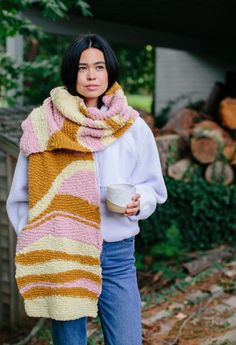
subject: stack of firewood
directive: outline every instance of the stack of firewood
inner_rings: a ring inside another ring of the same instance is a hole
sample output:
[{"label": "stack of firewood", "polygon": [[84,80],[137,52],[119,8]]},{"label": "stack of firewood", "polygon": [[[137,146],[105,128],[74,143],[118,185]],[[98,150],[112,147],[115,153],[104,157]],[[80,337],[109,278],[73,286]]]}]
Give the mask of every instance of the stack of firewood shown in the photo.
[{"label": "stack of firewood", "polygon": [[165,126],[160,129],[155,128],[154,133],[159,152],[162,165],[163,173],[177,180],[185,178],[190,175],[188,173],[199,166],[203,167],[205,179],[209,182],[220,182],[226,185],[231,184],[234,180],[236,164],[236,99],[230,98],[225,98],[220,103],[218,111],[219,115],[217,121],[210,116],[204,113],[189,109],[181,109],[175,112]]}]

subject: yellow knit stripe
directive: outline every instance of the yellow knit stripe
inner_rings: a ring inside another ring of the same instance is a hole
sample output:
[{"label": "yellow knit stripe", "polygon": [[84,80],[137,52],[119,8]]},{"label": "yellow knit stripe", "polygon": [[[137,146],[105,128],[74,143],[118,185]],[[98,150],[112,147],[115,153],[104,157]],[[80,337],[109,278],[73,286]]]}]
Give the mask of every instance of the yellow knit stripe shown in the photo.
[{"label": "yellow knit stripe", "polygon": [[71,270],[63,272],[58,273],[44,274],[34,274],[17,277],[17,282],[19,287],[21,288],[27,284],[32,283],[44,282],[59,283],[73,281],[78,279],[83,278],[89,279],[97,283],[101,283],[101,277],[95,274],[88,271],[77,269],[71,269]]},{"label": "yellow knit stripe", "polygon": [[80,223],[90,226],[94,228],[99,229],[99,225],[97,224],[95,224],[89,220],[83,219],[80,217],[73,215],[63,213],[59,211],[60,212],[55,212],[48,214],[46,213],[45,217],[42,220],[41,218],[41,214],[37,223],[37,220],[32,223],[27,224],[24,228],[24,231],[34,229],[34,228],[39,226],[45,222],[55,218],[58,217],[62,217],[75,220],[79,222]]},{"label": "yellow knit stripe", "polygon": [[39,143],[42,150],[45,150],[47,146],[47,143],[49,139],[50,135],[48,125],[45,108],[44,105],[41,106],[33,110],[30,115],[32,124],[34,131],[34,133],[38,133],[37,139]]},{"label": "yellow knit stripe", "polygon": [[[25,277],[29,277],[34,276],[36,272],[40,272],[40,275],[36,275],[41,277],[44,275],[51,276],[51,272],[59,274],[63,274],[66,272],[78,271],[85,272],[85,271],[89,274],[91,274],[97,277],[101,274],[101,270],[100,266],[95,266],[87,265],[76,262],[71,261],[71,262],[60,260],[51,260],[53,261],[48,261],[44,263],[37,264],[31,265],[23,265],[17,262],[16,268],[16,272],[15,276],[17,280]],[[87,278],[99,283],[98,278],[94,279],[91,277],[86,277],[82,275],[78,275],[77,273],[72,275],[70,280],[75,280],[79,278]],[[30,278],[28,278],[27,282],[21,284],[21,287],[31,282]],[[68,281],[63,277],[61,277],[59,282]],[[52,276],[48,281],[54,281]],[[42,277],[39,281],[42,281]],[[43,280],[44,282],[48,280]]]},{"label": "yellow knit stripe", "polygon": [[[29,218],[29,222],[33,222],[38,220],[42,217],[46,216],[49,213],[56,211],[66,210],[66,211],[79,216],[83,218],[97,223],[98,225],[100,222],[100,215],[99,206],[88,203],[87,201],[75,196],[64,194],[66,195],[56,195],[51,202],[48,207],[44,210],[42,204],[42,214],[41,210],[37,210],[38,212],[34,214],[30,209]],[[97,228],[93,223],[88,224],[93,228]]]},{"label": "yellow knit stripe", "polygon": [[98,258],[94,258],[87,255],[75,254],[66,253],[63,247],[63,251],[43,249],[31,251],[30,253],[20,253],[16,255],[16,262],[21,264],[24,265],[31,265],[41,263],[43,263],[47,261],[56,260],[72,261],[87,265],[99,265],[100,263]]},{"label": "yellow knit stripe", "polygon": [[99,256],[100,255],[100,251],[98,248],[91,244],[87,244],[85,243],[72,240],[65,237],[60,237],[49,235],[42,238],[37,241],[30,244],[19,252],[23,253],[21,254],[26,253],[24,254],[43,248],[41,249],[49,250],[53,248],[55,250],[61,250],[63,247],[63,251],[69,254],[77,254],[78,252],[82,255],[87,255],[95,258]]},{"label": "yellow knit stripe", "polygon": [[[63,169],[56,177],[48,191],[31,209],[30,207],[29,214],[29,220],[31,220],[36,217],[40,215],[50,204],[55,196],[60,186],[64,181],[66,179],[72,176],[76,172],[81,170],[94,171],[95,167],[94,165],[94,161],[75,161],[70,164]],[[32,192],[30,194],[37,193],[37,189],[35,188],[31,188]],[[33,180],[37,182],[38,178],[34,178]],[[68,208],[64,207],[63,210]],[[35,174],[37,174],[37,171],[35,171]]]},{"label": "yellow knit stripe", "polygon": [[38,297],[57,296],[68,296],[75,297],[79,296],[80,297],[84,297],[96,300],[97,298],[97,294],[91,291],[84,288],[79,287],[61,288],[52,288],[40,286],[38,286],[30,289],[25,292],[22,293],[22,296],[26,299],[33,299]]},{"label": "yellow knit stripe", "polygon": [[[29,187],[32,191],[29,196],[29,207],[31,208],[47,193],[50,188],[52,183],[61,172],[65,168],[74,161],[80,162],[85,160],[86,161],[93,161],[93,157],[92,153],[80,153],[70,154],[66,151],[62,150],[61,151],[57,151],[51,152],[46,151],[42,153],[38,153],[30,156],[29,163]],[[45,174],[45,167],[47,167],[47,174]]]},{"label": "yellow knit stripe", "polygon": [[97,311],[97,304],[95,300],[89,298],[76,296],[76,298],[68,296],[65,297],[61,296],[47,296],[47,298],[43,297],[40,297],[32,299],[27,299],[24,301],[27,314],[32,317],[41,317],[50,318],[58,320],[71,320],[76,319],[87,316],[96,317]]}]

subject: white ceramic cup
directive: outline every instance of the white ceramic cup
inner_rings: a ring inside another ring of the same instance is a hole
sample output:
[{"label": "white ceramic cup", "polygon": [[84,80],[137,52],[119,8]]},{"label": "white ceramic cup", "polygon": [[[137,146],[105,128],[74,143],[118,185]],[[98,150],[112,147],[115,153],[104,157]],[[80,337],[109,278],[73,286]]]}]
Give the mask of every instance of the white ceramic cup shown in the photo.
[{"label": "white ceramic cup", "polygon": [[112,184],[107,187],[106,202],[108,209],[113,212],[120,213],[124,213],[128,204],[130,203],[133,195],[135,194],[136,190],[135,186],[131,184]]}]

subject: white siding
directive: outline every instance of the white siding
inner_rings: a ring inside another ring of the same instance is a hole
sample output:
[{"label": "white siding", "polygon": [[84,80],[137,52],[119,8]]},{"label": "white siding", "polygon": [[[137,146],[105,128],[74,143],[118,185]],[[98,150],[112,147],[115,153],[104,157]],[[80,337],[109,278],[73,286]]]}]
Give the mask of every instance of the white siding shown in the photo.
[{"label": "white siding", "polygon": [[215,82],[218,81],[224,82],[225,76],[225,72],[229,70],[236,70],[236,58],[234,58],[230,55],[220,56],[216,54],[201,55],[194,54],[184,51],[162,48],[156,48],[156,81],[155,102],[155,112],[159,113],[161,109],[167,105],[168,101],[173,101],[180,97],[185,95],[190,97],[184,99],[177,104],[177,107],[187,104],[189,99],[191,101],[205,100],[208,96]]}]

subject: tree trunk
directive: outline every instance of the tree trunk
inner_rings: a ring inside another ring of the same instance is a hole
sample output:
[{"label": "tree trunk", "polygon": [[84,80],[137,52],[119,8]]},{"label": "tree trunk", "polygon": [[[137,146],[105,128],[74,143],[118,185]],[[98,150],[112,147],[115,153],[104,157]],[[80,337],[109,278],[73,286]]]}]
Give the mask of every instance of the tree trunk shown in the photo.
[{"label": "tree trunk", "polygon": [[205,176],[206,180],[210,183],[221,183],[225,185],[228,185],[233,182],[234,178],[234,172],[232,168],[229,164],[222,161],[217,161],[208,166],[205,172]]}]

